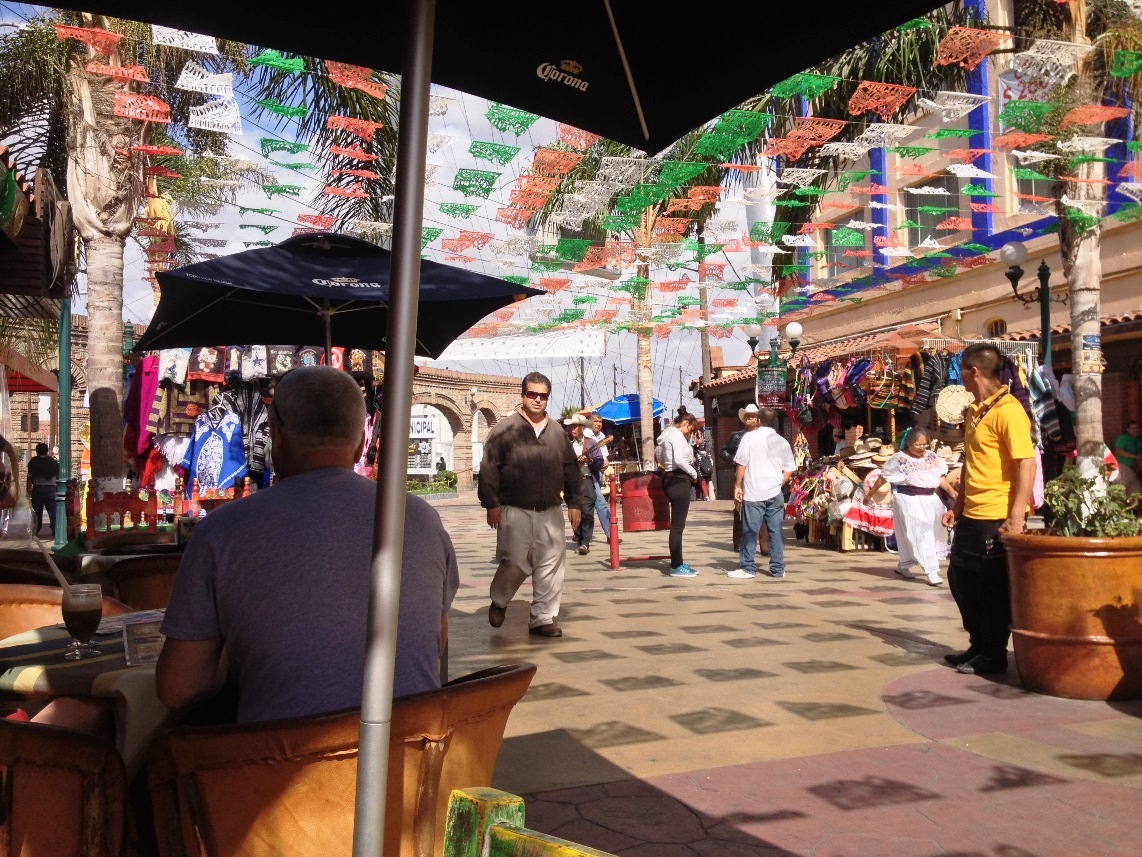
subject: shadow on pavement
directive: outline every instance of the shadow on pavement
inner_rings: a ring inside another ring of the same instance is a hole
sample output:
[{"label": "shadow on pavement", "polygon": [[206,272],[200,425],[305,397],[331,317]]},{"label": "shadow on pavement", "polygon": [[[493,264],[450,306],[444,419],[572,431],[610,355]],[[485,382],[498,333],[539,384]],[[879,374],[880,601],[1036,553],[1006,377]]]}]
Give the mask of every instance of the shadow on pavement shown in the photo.
[{"label": "shadow on pavement", "polygon": [[[505,739],[498,758],[493,786],[525,797],[528,828],[616,854],[696,855],[732,855],[736,857],[793,857],[793,852],[739,829],[741,825],[791,820],[804,817],[803,813],[791,810],[751,812],[728,810],[723,816],[705,813],[639,779],[631,779],[626,771],[597,754],[589,745],[606,746],[661,738],[651,732],[639,737],[628,728],[612,731],[595,729],[583,735],[564,729]],[[584,785],[544,790],[543,772],[557,766],[566,782],[566,771],[573,770]]]}]

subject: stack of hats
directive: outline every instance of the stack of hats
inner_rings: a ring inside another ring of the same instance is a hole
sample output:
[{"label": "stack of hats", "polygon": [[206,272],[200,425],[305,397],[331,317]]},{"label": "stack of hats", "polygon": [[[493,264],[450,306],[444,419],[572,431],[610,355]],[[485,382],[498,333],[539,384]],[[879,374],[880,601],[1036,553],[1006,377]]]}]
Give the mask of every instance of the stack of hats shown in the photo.
[{"label": "stack of hats", "polygon": [[945,444],[940,444],[934,450],[936,454],[944,460],[948,465],[949,469],[959,466],[962,462],[962,444],[959,444],[955,447]]},{"label": "stack of hats", "polygon": [[871,458],[874,466],[881,466],[889,461],[896,451],[892,445],[885,444],[881,444]]},{"label": "stack of hats", "polygon": [[869,441],[862,439],[846,447],[840,452],[840,457],[849,468],[870,468],[876,466],[871,462],[875,449],[880,446],[880,441],[875,440],[876,447]]}]

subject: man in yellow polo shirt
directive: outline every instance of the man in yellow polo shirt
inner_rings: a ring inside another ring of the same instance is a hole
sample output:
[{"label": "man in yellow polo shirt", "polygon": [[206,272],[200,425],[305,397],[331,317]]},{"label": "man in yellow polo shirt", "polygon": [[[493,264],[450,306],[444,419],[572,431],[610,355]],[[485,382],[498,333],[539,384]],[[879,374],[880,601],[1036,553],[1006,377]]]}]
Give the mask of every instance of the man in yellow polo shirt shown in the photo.
[{"label": "man in yellow polo shirt", "polygon": [[1023,533],[1037,467],[1029,417],[1018,400],[1001,381],[1002,356],[994,346],[982,343],[967,346],[960,355],[962,381],[976,401],[965,411],[965,452],[961,487],[954,509],[944,514],[943,525],[955,528],[948,573],[949,585],[969,637],[969,648],[964,652],[946,655],[945,660],[967,675],[1006,672],[1011,611],[1005,551],[998,537],[1001,533]]}]

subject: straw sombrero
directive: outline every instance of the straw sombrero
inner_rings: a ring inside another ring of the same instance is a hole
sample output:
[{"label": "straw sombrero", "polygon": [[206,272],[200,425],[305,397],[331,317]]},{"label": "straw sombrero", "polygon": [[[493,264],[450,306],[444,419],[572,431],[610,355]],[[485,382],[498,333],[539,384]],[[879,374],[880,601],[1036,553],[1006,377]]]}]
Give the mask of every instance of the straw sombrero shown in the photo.
[{"label": "straw sombrero", "polygon": [[961,460],[961,453],[955,451],[951,446],[943,445],[936,450],[936,454],[941,458],[948,463],[949,467],[951,467],[959,464]]},{"label": "straw sombrero", "polygon": [[975,401],[975,397],[964,387],[960,385],[949,385],[940,392],[935,407],[937,416],[942,422],[958,426],[964,422],[964,410]]},{"label": "straw sombrero", "polygon": [[872,455],[871,461],[878,465],[882,465],[888,462],[895,453],[894,447],[890,445],[882,445],[879,450]]}]

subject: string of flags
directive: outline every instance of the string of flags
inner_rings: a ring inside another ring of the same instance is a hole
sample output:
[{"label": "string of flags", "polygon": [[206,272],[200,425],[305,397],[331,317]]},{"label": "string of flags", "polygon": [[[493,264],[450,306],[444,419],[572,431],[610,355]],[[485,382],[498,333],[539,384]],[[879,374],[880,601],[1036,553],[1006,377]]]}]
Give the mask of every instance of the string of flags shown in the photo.
[{"label": "string of flags", "polygon": [[[439,131],[429,132],[429,152],[450,151],[457,165],[428,164],[426,183],[439,224],[422,230],[422,248],[456,264],[493,265],[506,279],[539,285],[546,295],[500,311],[471,334],[493,335],[506,327],[533,329],[601,323],[617,330],[653,324],[655,335],[703,327],[717,337],[750,320],[770,321],[779,306],[783,315],[886,288],[920,285],[988,262],[987,216],[1013,214],[1039,218],[1023,228],[1040,235],[1055,228],[1054,199],[1059,197],[1063,218],[1084,229],[1109,216],[1124,221],[1142,219],[1138,145],[1112,130],[1131,110],[1112,104],[1084,104],[1065,110],[1042,94],[1068,80],[1091,51],[1090,46],[1038,39],[1012,55],[1011,66],[1026,85],[1015,93],[924,92],[903,82],[856,80],[842,116],[795,116],[782,136],[770,136],[775,114],[732,109],[713,122],[695,142],[690,160],[602,157],[592,176],[568,181],[600,137],[559,123],[555,141],[532,147],[521,144],[541,117],[493,101],[483,117],[503,140],[465,139]],[[323,125],[342,139],[314,151],[313,143],[261,136],[257,148],[269,166],[301,171],[327,168],[331,180],[319,194],[347,201],[375,201],[370,186],[388,172],[372,145],[383,124],[351,116],[329,115]],[[187,60],[172,87],[206,97],[191,110],[190,127],[230,135],[244,133],[231,73],[215,73],[197,59]],[[56,25],[58,38],[79,40],[95,54],[86,71],[140,87],[154,85],[143,65],[116,66],[111,60],[124,36],[99,29]],[[953,26],[940,40],[934,64],[974,70],[997,49],[1011,46],[1010,32]],[[358,215],[299,214],[295,230],[342,228],[381,241],[392,227],[361,209]],[[551,222],[573,231],[593,220],[608,234],[602,245],[581,239],[545,245],[524,234],[546,208]],[[114,115],[143,122],[170,123],[170,105],[154,94],[116,93]],[[778,99],[816,100],[844,82],[840,77],[804,72],[781,82],[769,92]],[[366,68],[323,60],[324,74],[337,85],[384,100],[388,87]],[[173,241],[148,201],[148,216],[139,218],[152,272],[170,261]],[[730,191],[722,178],[762,172],[767,164],[734,163],[735,155],[748,144],[778,164],[772,185]],[[215,56],[219,45],[210,37],[154,26],[154,43]],[[312,73],[304,60],[266,48],[246,62],[291,74]],[[1117,50],[1110,59],[1109,75],[1123,79],[1142,72],[1142,51]],[[258,107],[288,120],[307,117],[309,105],[260,97]],[[1053,191],[1055,183],[1098,184],[1110,195],[1105,202]],[[257,184],[268,197],[301,198],[303,186],[280,179]],[[184,178],[175,168],[144,160],[144,176],[154,185]],[[758,204],[773,212],[769,220],[744,223],[729,215],[734,206]],[[242,245],[264,247],[283,224],[248,222],[239,228],[267,236]],[[174,147],[134,146],[131,153],[145,159],[186,155]],[[1004,175],[1017,186],[1011,211],[992,187]],[[222,174],[203,183],[236,191],[252,182]],[[444,118],[457,99],[434,93],[429,113]],[[691,237],[695,215],[713,210],[700,242]],[[806,154],[838,159],[833,171],[805,165]],[[933,117],[938,126],[898,121],[909,110]],[[240,215],[278,216],[280,209],[240,207]],[[977,109],[993,112],[993,131],[979,128]],[[628,236],[645,226],[649,246],[638,249]],[[874,149],[884,153],[877,168],[859,168]],[[196,233],[218,228],[210,221],[184,221]],[[220,249],[226,240],[196,236],[199,246]],[[696,305],[698,287],[709,290],[708,313]],[[650,277],[628,275],[638,264],[646,264]],[[854,124],[864,128],[850,139],[837,139]],[[796,231],[782,213],[799,212]],[[901,30],[932,26],[919,18]],[[645,211],[657,209],[653,223],[643,223]],[[255,164],[225,164],[236,173]],[[830,276],[816,276],[823,261]],[[456,158],[458,141],[467,159]],[[768,259],[756,265],[749,253]]]}]

